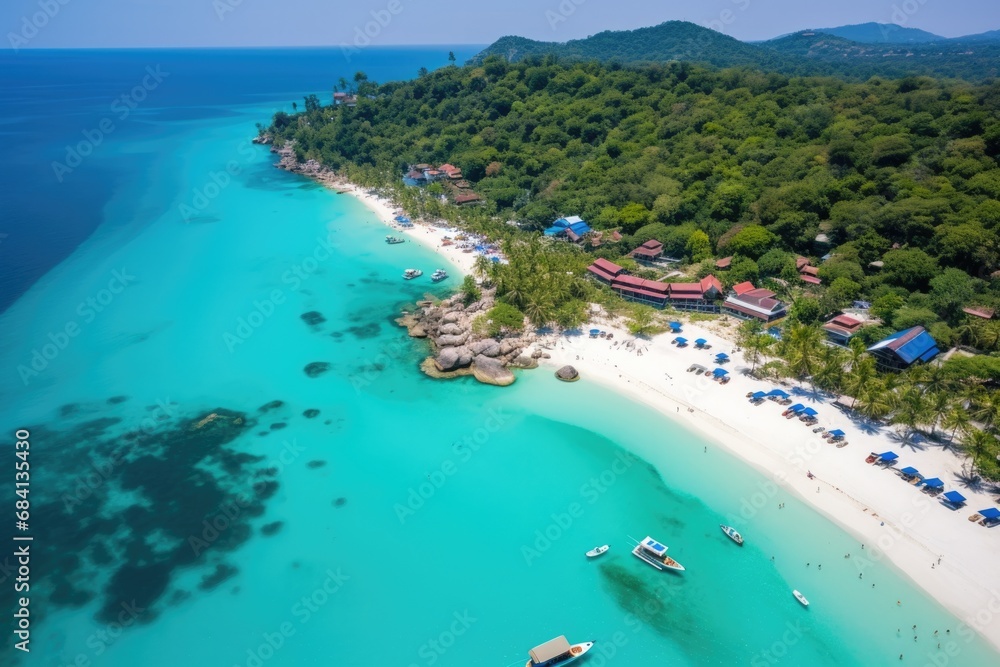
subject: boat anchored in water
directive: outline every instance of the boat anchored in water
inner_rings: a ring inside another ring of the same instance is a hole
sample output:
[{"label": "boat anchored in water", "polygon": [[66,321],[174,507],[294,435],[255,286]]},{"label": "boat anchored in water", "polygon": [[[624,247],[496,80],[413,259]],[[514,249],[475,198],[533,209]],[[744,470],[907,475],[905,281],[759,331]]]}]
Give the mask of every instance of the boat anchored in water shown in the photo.
[{"label": "boat anchored in water", "polygon": [[610,545],[602,545],[590,550],[585,553],[588,558],[594,558],[601,555],[605,553],[610,549]]},{"label": "boat anchored in water", "polygon": [[659,570],[667,569],[677,571],[685,571],[685,567],[666,554],[668,547],[648,536],[636,545],[632,552],[635,556]]},{"label": "boat anchored in water", "polygon": [[418,269],[406,269],[402,277],[407,280],[411,280],[420,276],[422,276],[422,271]]},{"label": "boat anchored in water", "polygon": [[399,238],[394,236],[388,235],[385,239],[386,244],[400,244],[405,242],[405,239]]},{"label": "boat anchored in water", "polygon": [[793,594],[796,599],[805,607],[809,607],[809,602],[802,593],[797,590],[793,590]]},{"label": "boat anchored in water", "polygon": [[587,642],[570,645],[565,636],[560,636],[535,647],[529,651],[529,659],[524,667],[551,667],[569,664],[586,654],[593,647],[594,642]]},{"label": "boat anchored in water", "polygon": [[431,276],[432,282],[439,282],[448,278],[448,273],[443,269],[438,269],[433,272]]},{"label": "boat anchored in water", "polygon": [[725,534],[735,542],[742,547],[744,540],[740,533],[733,527],[720,524],[720,528],[724,534]]}]

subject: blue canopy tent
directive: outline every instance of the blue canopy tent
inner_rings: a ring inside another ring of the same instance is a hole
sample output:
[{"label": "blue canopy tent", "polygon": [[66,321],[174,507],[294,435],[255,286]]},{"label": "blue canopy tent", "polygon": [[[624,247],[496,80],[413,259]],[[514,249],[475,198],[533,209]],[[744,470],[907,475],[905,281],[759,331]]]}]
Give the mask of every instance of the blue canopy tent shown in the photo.
[{"label": "blue canopy tent", "polygon": [[402,222],[400,223],[406,222],[410,222],[410,219],[404,216],[400,215],[401,216],[397,216],[393,219],[397,222]]},{"label": "blue canopy tent", "polygon": [[842,438],[846,435],[844,431],[840,429],[835,429],[833,430],[828,432],[829,435],[834,437],[837,438]]},{"label": "blue canopy tent", "polygon": [[894,452],[891,451],[880,454],[878,457],[879,460],[885,462],[890,462],[895,461],[900,457]]},{"label": "blue canopy tent", "polygon": [[686,346],[688,342],[686,338],[680,337],[675,338],[675,340],[678,346]]},{"label": "blue canopy tent", "polygon": [[789,398],[790,396],[788,393],[780,389],[774,389],[767,393],[768,396],[773,396],[784,399],[785,398]]},{"label": "blue canopy tent", "polygon": [[589,331],[590,337],[594,338],[598,336],[601,330],[597,329],[592,329]]},{"label": "blue canopy tent", "polygon": [[728,375],[728,371],[724,369],[720,368],[717,368],[713,370],[713,375],[717,378],[722,377],[726,375]]},{"label": "blue canopy tent", "polygon": [[991,507],[984,509],[978,511],[978,514],[982,515],[986,520],[991,521],[996,521],[1000,520],[1000,510]]},{"label": "blue canopy tent", "polygon": [[899,471],[900,473],[906,476],[912,477],[919,476],[919,471],[915,468],[909,466]]},{"label": "blue canopy tent", "polygon": [[729,355],[725,353],[718,353],[716,356],[716,360],[721,363],[722,363],[729,360]]},{"label": "blue canopy tent", "polygon": [[[797,413],[801,412],[805,410],[805,406],[799,403],[798,403],[788,408],[788,412]],[[764,392],[758,392],[765,395]]]},{"label": "blue canopy tent", "polygon": [[924,485],[928,488],[935,489],[943,489],[944,483],[941,479],[937,478],[929,478],[931,479],[926,479],[920,482],[918,485]]},{"label": "blue canopy tent", "polygon": [[802,410],[802,414],[803,414],[810,417],[814,417],[818,415],[818,412],[814,409],[810,407],[809,407]]},{"label": "blue canopy tent", "polygon": [[[766,393],[762,391],[759,391],[752,394],[751,399],[754,400],[761,400],[765,398],[766,397]],[[718,369],[716,370],[720,370],[722,369]]]},{"label": "blue canopy tent", "polygon": [[699,347],[702,347],[707,344],[707,340],[703,338],[700,338],[695,340],[695,345]]},{"label": "blue canopy tent", "polygon": [[676,332],[680,332],[682,326],[680,322],[670,322],[669,325],[672,331],[676,333]]},{"label": "blue canopy tent", "polygon": [[949,502],[956,505],[960,505],[966,503],[966,498],[956,491],[950,491],[945,493],[943,497]]}]

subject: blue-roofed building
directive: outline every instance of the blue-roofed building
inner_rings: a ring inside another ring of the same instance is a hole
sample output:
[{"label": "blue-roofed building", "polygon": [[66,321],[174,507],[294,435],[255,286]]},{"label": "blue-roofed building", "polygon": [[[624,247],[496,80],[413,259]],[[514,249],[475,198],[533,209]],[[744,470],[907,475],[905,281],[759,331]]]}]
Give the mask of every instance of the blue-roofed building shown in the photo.
[{"label": "blue-roofed building", "polygon": [[879,368],[885,371],[902,371],[917,363],[925,363],[930,361],[938,355],[940,351],[935,340],[921,325],[896,333],[868,348],[868,352],[874,357]]},{"label": "blue-roofed building", "polygon": [[575,241],[592,231],[588,224],[584,220],[578,216],[570,216],[556,220],[551,227],[547,228],[543,233],[547,236],[557,236],[566,235],[570,240]]}]

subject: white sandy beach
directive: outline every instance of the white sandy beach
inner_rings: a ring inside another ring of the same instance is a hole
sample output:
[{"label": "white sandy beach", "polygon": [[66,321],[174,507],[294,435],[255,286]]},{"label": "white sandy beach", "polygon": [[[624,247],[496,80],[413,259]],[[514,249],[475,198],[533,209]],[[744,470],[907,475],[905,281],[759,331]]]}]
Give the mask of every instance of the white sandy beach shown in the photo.
[{"label": "white sandy beach", "polygon": [[[836,448],[798,420],[781,417],[785,408],[769,400],[755,407],[745,395],[778,386],[745,376],[749,365],[734,348],[735,320],[726,328],[715,322],[701,325],[684,323],[683,334],[692,344],[682,349],[671,344],[674,334],[663,334],[648,340],[636,340],[625,330],[598,316],[591,325],[614,334],[613,341],[585,336],[551,336],[543,344],[552,358],[542,360],[550,369],[572,364],[586,381],[595,381],[642,402],[716,442],[828,516],[866,545],[867,558],[888,559],[966,624],[1000,650],[1000,569],[996,565],[1000,527],[991,530],[966,519],[978,509],[998,505],[992,494],[963,487],[957,482],[964,459],[933,444],[906,445],[893,428],[859,424],[832,405],[832,399],[813,393],[809,387],[791,383],[782,387],[798,401],[819,411],[819,426],[847,431],[847,447]],[[418,223],[413,229],[401,232],[443,255],[464,274],[471,273],[475,255],[441,243],[443,237],[456,232]],[[945,490],[959,490],[969,502],[956,512],[899,477],[894,470],[912,465],[928,477],[938,477],[946,482]],[[729,353],[730,382],[726,386],[686,370],[694,363],[714,370],[717,352]],[[395,206],[352,186],[350,193],[358,197],[386,224],[394,228]],[[890,451],[900,454],[899,465],[886,469],[865,463],[868,453]],[[712,347],[708,350],[695,349],[693,342],[704,337]],[[634,341],[633,349],[624,348],[627,341]]]},{"label": "white sandy beach", "polygon": [[[1000,570],[996,565],[1000,528],[990,529],[966,520],[978,509],[996,506],[996,498],[985,492],[968,489],[957,483],[963,458],[932,444],[906,445],[892,427],[862,426],[832,405],[832,399],[814,394],[809,387],[791,383],[783,387],[796,401],[819,411],[819,425],[829,430],[839,428],[847,432],[847,447],[836,448],[798,420],[781,417],[785,408],[769,400],[755,407],[745,394],[779,387],[744,375],[749,366],[730,341],[708,327],[685,323],[682,335],[690,341],[705,337],[712,349],[678,348],[671,343],[675,335],[665,333],[647,341],[634,339],[626,331],[599,320],[593,325],[614,334],[614,341],[583,335],[554,339],[546,365],[555,368],[568,364],[575,366],[584,380],[598,381],[681,421],[690,429],[706,435],[763,472],[782,488],[791,490],[857,537],[871,559],[879,552],[958,617],[1000,649]],[[958,490],[969,500],[966,506],[956,511],[904,481],[894,470],[912,465],[928,477],[940,477],[946,484],[945,490]],[[730,382],[724,385],[686,370],[694,363],[714,370],[717,352],[729,353]],[[885,469],[865,463],[867,454],[890,450],[901,456],[897,467]],[[624,342],[635,340],[635,349],[624,349]]]}]

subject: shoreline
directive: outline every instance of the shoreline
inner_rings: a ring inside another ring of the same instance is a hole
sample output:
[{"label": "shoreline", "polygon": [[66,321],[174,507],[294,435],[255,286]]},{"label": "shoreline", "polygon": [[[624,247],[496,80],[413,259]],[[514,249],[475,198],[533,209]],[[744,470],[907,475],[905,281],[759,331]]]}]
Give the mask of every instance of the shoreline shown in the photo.
[{"label": "shoreline", "polygon": [[[551,358],[539,361],[551,370],[571,363],[584,378],[642,403],[708,439],[763,474],[778,487],[791,492],[868,547],[865,557],[871,560],[887,560],[928,595],[1000,652],[1000,575],[995,567],[996,533],[966,519],[979,508],[995,504],[992,494],[960,488],[970,502],[955,512],[896,476],[893,468],[881,469],[863,461],[869,452],[897,451],[901,462],[896,468],[912,465],[949,481],[961,468],[958,456],[933,445],[919,452],[894,439],[892,427],[882,427],[873,433],[864,433],[848,417],[834,408],[831,397],[813,396],[810,389],[789,381],[784,388],[797,401],[819,410],[819,425],[848,431],[848,446],[840,449],[828,443],[796,419],[783,419],[783,407],[770,401],[754,407],[744,395],[781,386],[750,378],[738,371],[749,367],[731,343],[706,327],[684,323],[684,335],[691,339],[705,337],[713,346],[710,351],[673,347],[665,333],[648,340],[635,339],[626,331],[608,323],[599,328],[614,333],[617,344],[582,336],[549,338]],[[714,354],[722,350],[730,355],[730,381],[726,386],[686,371],[695,362],[712,369]],[[635,341],[642,346],[642,355],[624,348],[625,341]]]},{"label": "shoreline", "polygon": [[[911,582],[1000,652],[1000,573],[995,566],[996,534],[966,518],[980,508],[994,505],[996,499],[986,491],[959,488],[969,503],[955,511],[896,477],[894,469],[911,465],[948,481],[961,471],[962,458],[930,442],[922,452],[901,441],[891,426],[860,425],[833,406],[831,397],[819,395],[791,380],[779,385],[751,378],[738,371],[750,367],[725,333],[694,323],[684,323],[684,335],[690,339],[705,338],[713,345],[711,351],[672,347],[666,334],[639,340],[614,323],[603,321],[592,325],[614,333],[616,343],[580,336],[550,335],[536,344],[551,356],[540,360],[540,366],[554,370],[572,364],[583,377],[641,403],[715,443],[812,507],[869,548],[869,560],[887,560]],[[441,243],[444,236],[460,232],[419,223],[407,231],[394,224],[395,210],[390,201],[368,193],[352,183],[315,178],[328,187],[357,198],[386,226],[404,234],[442,256],[464,275],[472,274],[475,255]],[[784,386],[796,401],[819,409],[819,425],[847,430],[848,447],[836,448],[796,420],[781,418],[782,407],[768,400],[756,407],[744,397],[750,392]],[[685,370],[694,362],[712,369],[715,352],[729,353],[730,382],[724,386]],[[900,454],[901,464],[886,470],[864,463],[868,453],[891,450]],[[632,340],[641,353],[624,348]],[[727,399],[722,406],[714,399],[719,395]],[[951,482],[945,490],[958,488]]]}]

